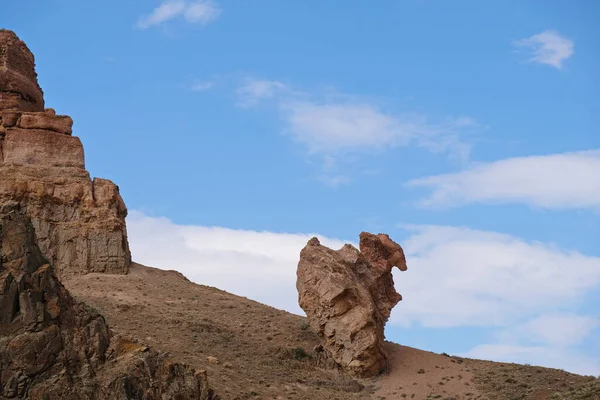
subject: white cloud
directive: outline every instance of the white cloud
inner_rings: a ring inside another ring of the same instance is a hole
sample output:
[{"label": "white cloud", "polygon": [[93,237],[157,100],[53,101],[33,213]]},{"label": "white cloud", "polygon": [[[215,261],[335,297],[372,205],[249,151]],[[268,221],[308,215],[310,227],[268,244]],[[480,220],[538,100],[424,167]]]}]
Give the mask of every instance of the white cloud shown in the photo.
[{"label": "white cloud", "polygon": [[426,116],[414,113],[396,113],[386,112],[376,105],[345,95],[319,97],[295,90],[280,81],[249,79],[237,90],[241,106],[254,106],[267,99],[274,100],[286,127],[286,131],[297,141],[306,147],[311,154],[317,154],[325,158],[350,153],[362,153],[372,151],[380,151],[399,146],[413,145],[425,148],[434,153],[445,153],[463,160],[468,158],[471,146],[463,141],[460,135],[477,124],[472,119],[463,117],[457,118],[449,118],[440,122],[433,122]]},{"label": "white cloud", "polygon": [[586,316],[573,314],[585,300],[585,296],[600,287],[600,257],[592,257],[537,242],[529,242],[504,234],[452,227],[430,226],[415,226],[411,237],[402,243],[407,257],[408,271],[401,274],[395,273],[396,287],[404,299],[393,311],[390,324],[417,327],[436,328],[470,326],[493,328],[495,339],[492,344],[479,344],[461,356],[501,361],[523,363],[566,369],[572,372],[594,374],[600,373],[600,363],[592,355],[586,355],[579,345],[598,325],[598,319]]},{"label": "white cloud", "polygon": [[511,158],[490,163],[474,165],[471,169],[456,173],[433,176],[410,181],[407,185],[427,187],[433,190],[432,194],[421,203],[425,206],[440,207],[455,206],[468,203],[524,203],[548,209],[565,209],[586,208],[600,210],[600,150],[548,155]]},{"label": "white cloud", "polygon": [[396,286],[406,300],[398,307],[392,318],[398,323],[409,325],[417,323],[425,326],[444,327],[468,325],[479,326],[508,326],[527,318],[552,311],[565,310],[578,304],[586,293],[600,285],[600,257],[592,257],[575,252],[558,249],[553,246],[535,242],[527,242],[509,235],[463,228],[438,226],[412,226],[412,237],[402,243],[407,256],[409,272],[396,275]]},{"label": "white cloud", "polygon": [[[542,315],[573,306],[588,292],[600,284],[600,258],[562,250],[537,242],[530,243],[508,235],[465,228],[437,226],[410,226],[411,236],[401,243],[407,255],[409,271],[395,276],[396,286],[405,299],[398,307],[392,318],[397,324],[442,327],[472,325],[511,326],[533,316]],[[165,218],[153,218],[133,210],[128,219],[128,229],[134,259],[141,263],[158,267],[179,270],[195,282],[214,285],[231,292],[260,299],[270,305],[296,311],[295,273],[300,251],[312,236],[319,236],[325,245],[337,249],[342,247],[344,242],[314,234],[296,234],[246,231],[215,227],[177,225]],[[531,324],[531,329],[557,321],[546,317]],[[275,282],[288,289],[276,295],[268,294]]]},{"label": "white cloud", "polygon": [[162,24],[166,22],[181,16],[190,23],[195,23],[206,24],[218,18],[221,12],[220,8],[212,1],[198,1],[190,2],[182,0],[167,0],[162,3],[149,14],[140,18],[137,24],[138,28],[145,29]]},{"label": "white cloud", "polygon": [[187,21],[191,23],[195,23],[206,24],[218,18],[221,12],[221,11],[215,3],[211,1],[197,1],[189,4],[186,8],[184,12],[184,16]]},{"label": "white cloud", "polygon": [[[581,371],[592,371],[598,363],[580,355],[574,347],[597,326],[597,320],[569,314],[589,291],[597,289],[600,284],[600,258],[562,250],[537,242],[530,243],[508,235],[461,228],[433,226],[412,226],[412,236],[402,242],[408,260],[408,271],[395,276],[396,287],[405,299],[393,310],[390,325],[436,328],[468,326],[494,326],[499,330],[498,343],[479,345],[469,352],[469,356],[553,366]],[[300,251],[311,237],[318,236],[324,245],[337,249],[341,248],[345,242],[315,234],[299,234],[260,232],[213,227],[177,225],[165,218],[153,218],[134,210],[127,219],[129,238],[134,260],[143,264],[165,269],[175,269],[197,283],[213,286],[298,314],[303,314],[297,304],[296,271]]]},{"label": "white cloud", "polygon": [[515,42],[515,46],[528,49],[532,52],[529,61],[549,65],[558,69],[562,68],[563,62],[574,54],[574,43],[570,40],[562,36],[556,32],[548,30],[532,36]]},{"label": "white cloud", "polygon": [[300,251],[312,237],[316,236],[326,245],[340,249],[344,243],[335,239],[331,239],[315,234],[294,234],[250,231],[213,227],[177,225],[165,218],[153,218],[133,210],[127,220],[129,240],[134,260],[143,264],[160,268],[177,270],[194,282],[216,287],[240,295],[298,314],[303,314],[297,303],[297,293],[295,285],[297,264]]},{"label": "white cloud", "polygon": [[243,107],[249,107],[257,105],[260,101],[274,97],[283,91],[287,91],[287,86],[279,81],[255,79],[250,78],[245,80],[244,84],[239,87],[237,91],[240,100],[238,104]]},{"label": "white cloud", "polygon": [[402,146],[414,145],[425,148],[435,153],[449,153],[461,159],[467,159],[471,146],[460,141],[460,130],[473,124],[469,119],[462,118],[454,119],[437,124],[429,122],[424,115],[397,115],[385,112],[370,104],[353,102],[323,103],[304,101],[291,101],[283,104],[284,117],[291,133],[297,141],[305,145],[311,153],[324,154],[332,154],[378,150]]}]

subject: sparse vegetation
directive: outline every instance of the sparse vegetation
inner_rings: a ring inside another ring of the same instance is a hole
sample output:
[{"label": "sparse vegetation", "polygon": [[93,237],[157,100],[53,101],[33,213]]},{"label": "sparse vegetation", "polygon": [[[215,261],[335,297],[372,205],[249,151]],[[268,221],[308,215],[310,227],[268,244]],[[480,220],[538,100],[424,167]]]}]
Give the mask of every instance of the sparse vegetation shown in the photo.
[{"label": "sparse vegetation", "polygon": [[301,347],[297,347],[292,350],[293,358],[297,360],[302,360],[311,357],[309,353]]}]

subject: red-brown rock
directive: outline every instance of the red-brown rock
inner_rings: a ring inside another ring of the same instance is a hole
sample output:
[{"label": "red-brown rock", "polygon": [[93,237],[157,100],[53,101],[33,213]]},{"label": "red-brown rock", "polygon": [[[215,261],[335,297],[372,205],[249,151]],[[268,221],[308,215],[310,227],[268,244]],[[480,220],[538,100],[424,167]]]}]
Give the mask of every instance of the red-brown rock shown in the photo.
[{"label": "red-brown rock", "polygon": [[72,167],[84,169],[85,167],[83,146],[79,138],[53,132],[36,129],[7,128],[5,135],[3,147],[3,160],[6,165],[13,164],[21,165],[26,164],[34,165],[44,167]]},{"label": "red-brown rock", "polygon": [[73,120],[67,116],[57,116],[53,109],[44,107],[42,92],[37,83],[33,57],[25,45],[10,31],[0,30],[0,206],[18,204],[22,206],[35,227],[43,254],[52,262],[59,277],[96,272],[126,274],[131,261],[125,223],[127,210],[116,185],[107,180],[91,179],[85,168],[83,147],[78,137],[71,136]]},{"label": "red-brown rock", "polygon": [[39,129],[48,130],[68,135],[72,135],[72,130],[73,120],[68,116],[63,116],[50,113],[52,112],[44,111],[46,112],[30,113],[23,113],[18,122],[18,126],[25,129]]},{"label": "red-brown rock", "polygon": [[5,110],[28,111],[44,111],[44,106],[43,93],[37,82],[37,75],[35,71],[35,62],[34,57],[23,41],[22,41],[11,31],[0,29],[0,111]]},{"label": "red-brown rock", "polygon": [[312,238],[301,252],[297,273],[297,286],[300,306],[306,312],[310,326],[321,337],[324,348],[334,361],[354,375],[365,377],[375,375],[386,369],[387,357],[383,349],[384,337],[384,327],[390,315],[391,309],[401,300],[401,296],[396,292],[391,271],[394,266],[403,271],[407,269],[404,254],[401,247],[384,234],[374,235],[364,232],[360,236],[360,251],[348,244],[337,252],[321,245],[317,238]]}]

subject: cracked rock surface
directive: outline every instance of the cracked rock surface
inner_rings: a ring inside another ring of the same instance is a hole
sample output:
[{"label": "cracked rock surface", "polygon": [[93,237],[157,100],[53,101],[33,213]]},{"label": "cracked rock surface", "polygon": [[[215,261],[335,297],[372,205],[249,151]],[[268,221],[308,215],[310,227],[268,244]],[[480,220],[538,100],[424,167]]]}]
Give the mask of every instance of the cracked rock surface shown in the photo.
[{"label": "cracked rock surface", "polygon": [[360,250],[348,244],[336,251],[321,245],[317,238],[312,238],[301,252],[297,272],[297,285],[300,307],[306,312],[310,326],[321,338],[323,347],[336,363],[354,375],[364,377],[377,375],[387,368],[387,356],[384,350],[384,327],[390,315],[391,310],[401,299],[401,295],[395,291],[391,268],[396,267],[403,271],[407,269],[404,253],[401,247],[384,234],[374,235],[363,231],[360,235]]}]

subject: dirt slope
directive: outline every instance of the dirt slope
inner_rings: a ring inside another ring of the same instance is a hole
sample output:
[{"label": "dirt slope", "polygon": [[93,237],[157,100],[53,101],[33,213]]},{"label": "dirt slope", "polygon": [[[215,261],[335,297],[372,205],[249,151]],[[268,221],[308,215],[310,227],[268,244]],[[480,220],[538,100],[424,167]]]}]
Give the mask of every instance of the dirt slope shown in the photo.
[{"label": "dirt slope", "polygon": [[[214,288],[192,283],[180,274],[134,264],[128,275],[90,274],[65,281],[65,285],[78,300],[84,301],[103,312],[114,332],[130,334],[159,350],[169,352],[174,359],[208,371],[209,383],[223,399],[380,399],[546,399],[560,391],[570,396],[591,380],[587,378],[556,370],[450,357],[390,343],[385,344],[391,361],[389,373],[375,379],[355,380],[340,373],[315,349],[319,344],[316,336],[309,328],[304,318]],[[600,399],[593,393],[585,399]]]}]

